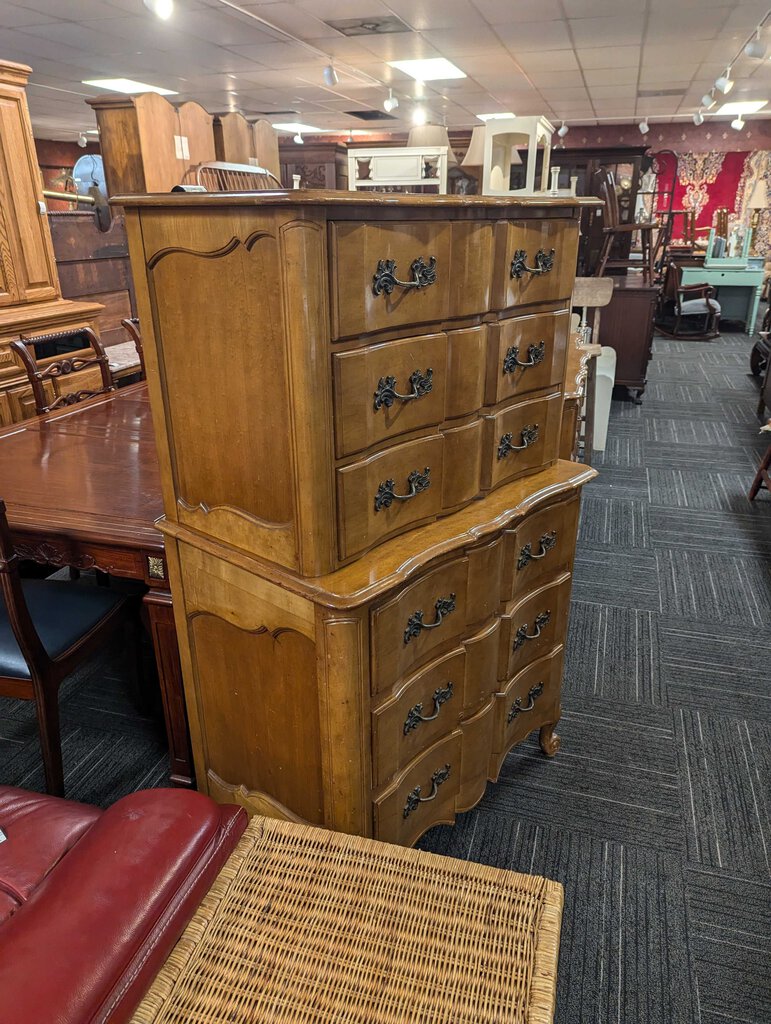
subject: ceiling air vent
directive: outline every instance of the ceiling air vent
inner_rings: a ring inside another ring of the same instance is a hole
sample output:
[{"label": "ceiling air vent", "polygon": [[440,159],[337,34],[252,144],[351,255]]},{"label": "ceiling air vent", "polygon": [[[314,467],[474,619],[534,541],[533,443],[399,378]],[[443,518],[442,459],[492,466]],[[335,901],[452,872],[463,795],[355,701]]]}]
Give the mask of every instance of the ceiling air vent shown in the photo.
[{"label": "ceiling air vent", "polygon": [[367,122],[394,120],[398,119],[382,110],[374,109],[370,110],[350,111],[343,112],[348,116],[360,119]]},{"label": "ceiling air vent", "polygon": [[386,16],[372,15],[374,16],[329,21],[324,22],[330,27],[346,36],[375,35],[405,32],[412,32],[411,28],[396,16]]}]

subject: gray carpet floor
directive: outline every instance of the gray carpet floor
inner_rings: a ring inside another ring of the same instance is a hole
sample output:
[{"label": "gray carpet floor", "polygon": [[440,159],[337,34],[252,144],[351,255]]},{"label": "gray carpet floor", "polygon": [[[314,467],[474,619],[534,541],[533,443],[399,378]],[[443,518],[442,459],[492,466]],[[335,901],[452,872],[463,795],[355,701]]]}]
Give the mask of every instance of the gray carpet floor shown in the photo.
[{"label": "gray carpet floor", "polygon": [[[553,761],[543,758],[533,737],[507,757],[499,782],[453,827],[436,827],[420,841],[425,849],[558,879],[566,888],[559,972],[557,1024],[767,1024],[771,1019],[771,830],[768,823],[771,764],[771,495],[763,492],[752,506],[745,497],[766,443],[756,421],[757,383],[748,376],[750,343],[744,335],[726,335],[712,343],[656,341],[643,405],[614,400],[606,452],[594,457],[601,476],[585,489],[563,690],[562,749]],[[165,783],[165,743],[157,717],[138,714],[127,681],[127,655],[119,650],[68,681],[62,695],[63,743],[68,795],[105,806],[130,790]],[[31,707],[0,699],[0,781],[42,790],[43,780]]]}]

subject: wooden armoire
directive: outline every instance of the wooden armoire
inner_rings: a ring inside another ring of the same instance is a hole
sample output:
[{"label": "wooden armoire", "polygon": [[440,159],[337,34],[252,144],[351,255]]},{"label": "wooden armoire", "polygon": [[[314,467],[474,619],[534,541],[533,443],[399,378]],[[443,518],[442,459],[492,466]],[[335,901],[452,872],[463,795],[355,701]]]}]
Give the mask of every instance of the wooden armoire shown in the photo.
[{"label": "wooden armoire", "polygon": [[15,360],[8,346],[22,334],[33,335],[89,327],[97,331],[97,317],[103,306],[98,303],[62,299],[42,189],[42,182],[34,145],[25,89],[32,68],[0,60],[0,427],[34,414],[34,404],[25,372]]},{"label": "wooden armoire", "polygon": [[581,486],[594,471],[558,458],[566,354],[581,205],[577,198],[498,199],[292,191],[280,194],[123,197],[164,488],[165,538],[199,788],[259,811],[406,844],[478,801],[512,745],[538,728],[545,753],[556,753],[563,655]]}]

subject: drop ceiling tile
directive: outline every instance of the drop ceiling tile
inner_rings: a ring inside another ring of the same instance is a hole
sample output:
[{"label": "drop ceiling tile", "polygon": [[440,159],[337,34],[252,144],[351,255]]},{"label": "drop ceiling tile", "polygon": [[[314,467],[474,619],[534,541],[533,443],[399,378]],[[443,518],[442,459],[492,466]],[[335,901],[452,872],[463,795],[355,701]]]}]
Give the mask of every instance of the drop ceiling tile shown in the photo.
[{"label": "drop ceiling tile", "polygon": [[542,87],[560,88],[573,86],[583,88],[584,84],[584,80],[581,71],[556,71],[552,72],[544,70],[540,70],[532,73],[529,77],[535,86],[540,89]]},{"label": "drop ceiling tile", "polygon": [[191,12],[186,14],[183,21],[179,22],[180,28],[184,27],[185,33],[218,45],[224,46],[253,44],[254,45],[268,44],[277,41],[281,37],[262,26],[259,22],[245,14],[231,11],[224,7],[219,10]]},{"label": "drop ceiling tile", "polygon": [[278,28],[288,32],[297,37],[303,39],[340,38],[340,34],[334,29],[328,26],[320,17],[309,10],[292,3],[282,2],[268,4],[252,5],[244,3],[238,3],[242,7],[258,15]]},{"label": "drop ceiling tile", "polygon": [[389,34],[357,37],[362,46],[372,55],[376,56],[385,61],[438,57],[443,55],[422,35],[415,33],[402,34],[390,33]]},{"label": "drop ceiling tile", "polygon": [[574,50],[565,49],[563,50],[547,50],[540,52],[534,51],[521,54],[518,58],[518,62],[527,73],[543,70],[554,71],[576,71],[579,67]]},{"label": "drop ceiling tile", "polygon": [[228,48],[233,53],[248,59],[256,61],[268,68],[283,69],[305,65],[308,61],[310,55],[302,47],[283,42],[274,42],[265,44],[232,46]]},{"label": "drop ceiling tile", "polygon": [[571,19],[569,24],[576,47],[592,47],[598,44],[615,46],[636,45],[640,42],[643,26],[643,13],[639,13],[610,17]]},{"label": "drop ceiling tile", "polygon": [[636,84],[638,76],[638,67],[603,69],[589,69],[584,71],[585,80],[590,90],[594,86],[618,86]]},{"label": "drop ceiling tile", "polygon": [[637,67],[640,61],[641,51],[641,46],[609,46],[605,47],[596,47],[582,48],[577,51],[578,59],[582,67],[586,69],[599,69]]},{"label": "drop ceiling tile", "polygon": [[522,75],[519,64],[502,48],[499,52],[485,54],[466,57],[463,61],[463,70],[472,78],[479,74],[509,76],[521,79]]},{"label": "drop ceiling tile", "polygon": [[[516,0],[516,20],[520,23],[535,21],[559,20],[563,17],[559,0]],[[474,0],[475,6],[487,22],[492,25],[512,23],[512,0]]]},{"label": "drop ceiling tile", "polygon": [[422,33],[422,37],[435,47],[439,53],[454,61],[455,57],[490,52],[503,51],[503,47],[497,36],[490,27],[481,26],[471,31],[464,30],[460,28],[430,30]]},{"label": "drop ceiling tile", "polygon": [[604,100],[611,99],[615,97],[633,98],[637,96],[637,83],[635,83],[613,86],[589,86],[589,93],[593,100]]},{"label": "drop ceiling tile", "polygon": [[505,46],[516,56],[521,53],[532,51],[563,49],[572,49],[573,44],[564,21],[555,20],[525,23],[501,24],[495,26],[497,32]]},{"label": "drop ceiling tile", "polygon": [[639,0],[563,0],[563,6],[568,19],[581,19],[586,18],[624,15],[625,16],[638,14],[641,6]]},{"label": "drop ceiling tile", "polygon": [[16,4],[4,3],[0,6],[0,28],[9,29],[13,28],[22,29],[29,26],[54,22],[59,20],[54,12],[48,13],[42,13]]},{"label": "drop ceiling tile", "polygon": [[53,35],[49,39],[34,33],[40,26],[33,26],[26,31],[8,30],[3,32],[2,40],[4,59],[10,59],[17,60],[16,54],[23,54],[27,57],[33,57],[33,69],[35,56],[56,60],[68,61],[80,64],[85,60],[87,65],[88,54],[84,49],[72,47],[62,42],[57,42]]},{"label": "drop ceiling tile", "polygon": [[642,63],[644,67],[659,67],[664,74],[666,69],[674,69],[685,59],[688,64],[695,65],[707,58],[710,48],[710,43],[702,40],[689,40],[686,48],[681,44],[672,43],[664,44],[646,44],[643,49]]},{"label": "drop ceiling tile", "polygon": [[590,103],[589,94],[584,90],[572,89],[574,90],[543,88],[539,90],[541,96],[550,102],[552,101],[576,103],[581,102]]},{"label": "drop ceiling tile", "polygon": [[[371,17],[375,20],[386,17],[391,14],[386,5],[378,0],[301,0],[297,5],[300,9],[308,12],[314,19],[325,21],[358,18],[364,19]],[[266,19],[270,20],[270,4],[261,9]]]},{"label": "drop ceiling tile", "polygon": [[[474,3],[469,0],[412,0],[388,0],[387,5],[390,11],[398,16],[416,31],[426,31],[434,29],[456,28],[465,28],[470,29],[480,27],[484,24],[483,19]],[[370,0],[361,0],[360,7],[368,14],[367,6]],[[316,0],[311,0],[313,7]]]}]

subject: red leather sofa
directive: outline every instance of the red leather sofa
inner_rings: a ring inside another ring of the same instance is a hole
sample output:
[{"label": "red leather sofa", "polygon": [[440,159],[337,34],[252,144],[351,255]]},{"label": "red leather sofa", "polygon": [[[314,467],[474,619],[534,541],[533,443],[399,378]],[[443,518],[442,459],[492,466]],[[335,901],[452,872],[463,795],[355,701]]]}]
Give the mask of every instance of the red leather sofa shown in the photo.
[{"label": "red leather sofa", "polygon": [[243,809],[219,805],[196,791],[156,789],[130,794],[106,810],[0,785],[0,1024],[121,1024],[128,1019],[243,832],[247,819]]}]

